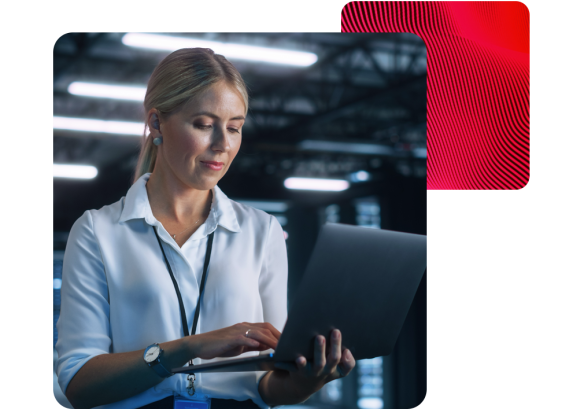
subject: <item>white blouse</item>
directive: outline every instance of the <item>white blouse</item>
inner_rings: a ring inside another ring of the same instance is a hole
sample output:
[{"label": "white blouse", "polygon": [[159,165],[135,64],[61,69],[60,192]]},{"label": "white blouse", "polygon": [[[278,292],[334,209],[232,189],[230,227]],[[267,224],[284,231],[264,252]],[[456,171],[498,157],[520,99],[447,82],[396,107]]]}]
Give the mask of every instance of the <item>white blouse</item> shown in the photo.
[{"label": "white blouse", "polygon": [[[181,292],[190,330],[193,323],[208,236],[211,232],[215,232],[205,291],[196,333],[203,333],[244,322],[269,322],[281,331],[287,316],[287,252],[282,229],[276,219],[262,211],[232,201],[216,186],[213,191],[214,197],[209,217],[180,249],[161,224],[153,216],[146,192],[146,182],[151,174],[145,174],[129,190],[126,197],[111,205],[85,212],[72,227],[64,256],[60,319],[57,324],[58,340],[56,347],[59,356],[57,370],[59,384],[64,392],[75,374],[88,360],[97,355],[142,350],[152,343],[161,343],[181,338],[183,333],[178,299],[152,227],[156,228]],[[214,398],[244,400],[251,399],[262,408],[268,407],[259,397],[258,384],[265,372],[243,373],[205,373],[196,375],[196,395],[188,396],[186,375],[175,375],[138,395],[103,407],[108,408],[136,408],[161,399],[173,394],[192,399],[206,395]],[[256,351],[240,356],[257,355]]]}]

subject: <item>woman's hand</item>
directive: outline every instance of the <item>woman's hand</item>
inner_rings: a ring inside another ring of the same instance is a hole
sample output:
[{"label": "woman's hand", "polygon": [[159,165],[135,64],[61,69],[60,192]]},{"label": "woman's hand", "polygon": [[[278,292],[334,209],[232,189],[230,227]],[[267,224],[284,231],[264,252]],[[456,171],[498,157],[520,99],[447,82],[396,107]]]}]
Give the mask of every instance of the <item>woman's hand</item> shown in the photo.
[{"label": "woman's hand", "polygon": [[[342,341],[340,330],[332,330],[330,338],[328,355],[326,352],[326,338],[320,335],[316,337],[314,345],[314,359],[312,363],[308,363],[305,357],[301,356],[296,359],[295,365],[291,364],[276,364],[277,368],[285,370],[289,372],[289,384],[301,399],[304,400],[314,393],[321,389],[325,384],[331,381],[348,375],[355,366],[355,360],[350,351],[341,347]],[[278,376],[277,372],[282,371],[276,371],[273,375]],[[286,376],[280,372],[279,376]]]},{"label": "woman's hand", "polygon": [[281,335],[279,331],[269,323],[250,323],[244,322],[225,328],[191,336],[188,341],[192,343],[192,350],[195,358],[210,359],[218,357],[233,357],[249,351],[263,351],[271,348],[275,348]]}]

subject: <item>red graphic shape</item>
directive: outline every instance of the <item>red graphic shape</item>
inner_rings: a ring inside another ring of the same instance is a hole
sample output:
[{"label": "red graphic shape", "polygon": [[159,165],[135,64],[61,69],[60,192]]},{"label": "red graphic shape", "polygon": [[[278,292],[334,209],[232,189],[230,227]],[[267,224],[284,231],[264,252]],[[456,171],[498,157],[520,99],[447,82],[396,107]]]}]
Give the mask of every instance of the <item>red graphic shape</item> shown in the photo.
[{"label": "red graphic shape", "polygon": [[522,189],[529,181],[529,10],[520,2],[366,2],[358,1],[347,4],[342,11],[342,32],[407,32],[416,34],[424,40],[427,48],[427,149],[427,189],[480,190]]}]

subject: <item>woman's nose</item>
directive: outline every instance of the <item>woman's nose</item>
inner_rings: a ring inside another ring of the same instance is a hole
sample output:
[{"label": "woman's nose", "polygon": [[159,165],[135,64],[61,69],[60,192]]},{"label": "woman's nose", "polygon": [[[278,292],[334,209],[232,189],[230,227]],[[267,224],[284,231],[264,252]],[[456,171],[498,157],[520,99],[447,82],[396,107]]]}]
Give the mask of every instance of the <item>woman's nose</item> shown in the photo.
[{"label": "woman's nose", "polygon": [[212,148],[216,149],[220,149],[222,151],[228,151],[231,147],[231,143],[229,139],[230,135],[228,129],[216,128],[216,130],[213,134]]}]

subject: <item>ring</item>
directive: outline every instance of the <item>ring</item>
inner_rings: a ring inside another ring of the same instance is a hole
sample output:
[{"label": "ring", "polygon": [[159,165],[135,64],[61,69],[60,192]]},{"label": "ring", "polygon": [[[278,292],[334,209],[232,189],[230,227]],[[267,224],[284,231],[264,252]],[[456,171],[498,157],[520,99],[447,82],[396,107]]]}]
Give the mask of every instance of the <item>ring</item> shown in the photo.
[{"label": "ring", "polygon": [[251,330],[252,329],[248,329],[245,334],[245,337],[248,337],[248,335]]}]

